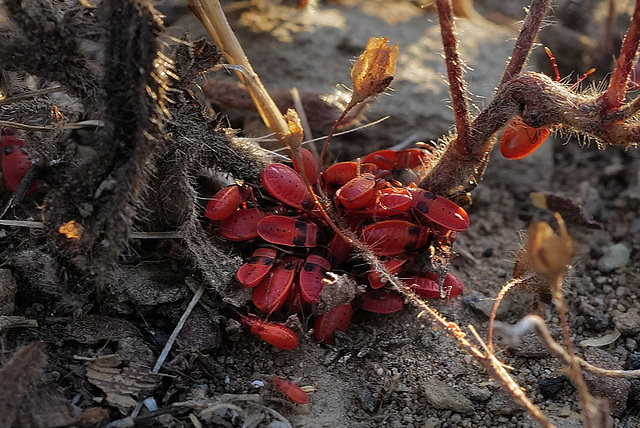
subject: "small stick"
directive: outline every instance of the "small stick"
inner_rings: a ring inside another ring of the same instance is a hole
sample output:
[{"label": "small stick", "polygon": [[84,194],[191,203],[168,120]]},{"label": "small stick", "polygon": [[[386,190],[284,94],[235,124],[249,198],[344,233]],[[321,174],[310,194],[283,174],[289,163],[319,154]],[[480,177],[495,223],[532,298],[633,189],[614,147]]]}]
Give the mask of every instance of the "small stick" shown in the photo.
[{"label": "small stick", "polygon": [[458,51],[458,45],[454,31],[453,11],[451,0],[436,0],[436,2],[445,56],[445,61],[447,72],[451,98],[455,119],[457,138],[465,142],[470,129],[470,120],[467,93],[467,89],[463,74],[463,64]]},{"label": "small stick", "polygon": [[61,86],[52,86],[54,87],[40,89],[27,92],[12,96],[0,99],[0,106],[8,105],[9,104],[26,99],[32,98],[37,96],[56,92],[60,92],[65,89]]},{"label": "small stick", "polygon": [[511,55],[511,58],[504,72],[498,87],[499,88],[512,78],[521,72],[532,50],[534,41],[540,29],[543,20],[549,11],[551,0],[533,0],[530,10],[527,14],[522,28],[517,39]]},{"label": "small stick", "polygon": [[164,347],[158,359],[151,372],[153,374],[157,374],[164,362],[177,337],[184,325],[206,288],[206,283],[203,282],[192,298],[172,333]]}]

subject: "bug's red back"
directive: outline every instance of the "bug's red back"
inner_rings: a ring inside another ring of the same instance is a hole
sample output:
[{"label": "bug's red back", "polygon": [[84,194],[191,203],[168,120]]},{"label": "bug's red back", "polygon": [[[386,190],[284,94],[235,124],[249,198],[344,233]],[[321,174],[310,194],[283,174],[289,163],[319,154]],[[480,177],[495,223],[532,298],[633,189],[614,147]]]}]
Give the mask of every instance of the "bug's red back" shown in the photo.
[{"label": "bug's red back", "polygon": [[[0,137],[0,146],[2,149],[2,162],[3,180],[8,189],[12,192],[15,192],[24,177],[32,166],[32,164],[25,150],[26,144],[11,128],[3,128]],[[35,181],[27,193],[27,197],[34,192],[37,186]]]},{"label": "bug's red back", "polygon": [[273,268],[261,281],[253,290],[252,296],[252,300],[255,306],[263,312],[269,314],[279,309],[285,303],[290,291],[301,260],[295,257],[285,257],[281,263]]},{"label": "bug's red back", "polygon": [[309,401],[309,397],[307,393],[298,386],[287,380],[278,377],[274,377],[273,380],[275,386],[286,396],[294,402],[298,404],[307,404]]},{"label": "bug's red back", "polygon": [[361,308],[369,312],[383,314],[387,314],[396,312],[402,309],[404,302],[401,296],[393,292],[381,289],[369,289],[362,295]]},{"label": "bug's red back", "polygon": [[249,317],[241,315],[241,320],[243,324],[247,325],[252,333],[256,335],[269,344],[277,348],[285,350],[291,350],[297,347],[299,343],[297,335],[290,329],[281,323],[264,321],[254,316],[249,316]]},{"label": "bug's red back", "polygon": [[279,163],[269,164],[262,172],[261,179],[264,187],[271,195],[283,203],[301,210],[311,210],[314,206],[314,200],[311,194],[307,188],[301,175],[293,169],[286,165]]},{"label": "bug's red back", "polygon": [[232,214],[237,208],[241,201],[242,196],[241,194],[240,187],[236,185],[232,185],[222,189],[216,193],[208,203],[205,210],[205,216],[211,220],[216,221],[222,220]]},{"label": "bug's red back", "polygon": [[317,339],[323,343],[331,345],[335,343],[335,331],[339,330],[345,333],[350,323],[353,311],[351,304],[348,304],[335,306],[327,312],[317,317],[314,326],[314,334]]},{"label": "bug's red back", "polygon": [[326,276],[327,272],[331,270],[331,266],[328,260],[321,256],[313,254],[310,254],[307,258],[300,272],[299,278],[299,282],[301,293],[303,300],[309,303],[314,304],[318,303],[319,296],[324,286],[323,280]]},{"label": "bug's red back", "polygon": [[243,286],[250,288],[256,287],[273,266],[277,253],[276,249],[268,248],[258,248],[253,252],[252,257],[245,262],[236,273],[236,277]]},{"label": "bug's red back", "polygon": [[550,129],[545,127],[535,128],[526,125],[522,120],[518,118],[511,123],[504,131],[500,139],[499,147],[501,152],[504,157],[512,160],[524,158],[532,153],[540,147],[546,140],[550,134]]}]

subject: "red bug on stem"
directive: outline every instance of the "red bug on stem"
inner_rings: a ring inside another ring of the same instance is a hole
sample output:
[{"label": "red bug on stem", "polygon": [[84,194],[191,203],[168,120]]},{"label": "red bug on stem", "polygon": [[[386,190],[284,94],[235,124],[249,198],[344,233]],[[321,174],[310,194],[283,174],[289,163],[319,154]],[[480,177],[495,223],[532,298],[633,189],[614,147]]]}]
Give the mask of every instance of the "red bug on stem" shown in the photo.
[{"label": "red bug on stem", "polygon": [[[536,128],[528,125],[520,118],[516,118],[505,130],[500,139],[499,147],[502,154],[505,158],[514,160],[523,158],[534,152],[544,143],[551,133],[551,128],[547,127],[542,127]],[[557,65],[554,57],[549,49],[545,46],[545,51],[549,57],[555,74],[555,80],[559,81],[560,77]],[[583,75],[570,89],[574,89],[582,80],[595,71],[593,67]]]}]

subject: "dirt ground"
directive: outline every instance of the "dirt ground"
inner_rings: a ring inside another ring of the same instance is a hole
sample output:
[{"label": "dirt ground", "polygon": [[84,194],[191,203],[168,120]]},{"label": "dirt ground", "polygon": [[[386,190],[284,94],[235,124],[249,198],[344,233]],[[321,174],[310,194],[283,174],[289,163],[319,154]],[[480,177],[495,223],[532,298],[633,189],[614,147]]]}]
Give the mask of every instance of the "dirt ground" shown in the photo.
[{"label": "dirt ground", "polygon": [[[166,374],[152,394],[161,409],[175,402],[206,399],[235,404],[238,408],[221,406],[204,426],[282,427],[286,425],[264,408],[275,409],[295,427],[530,427],[537,426],[449,336],[409,307],[388,316],[357,311],[348,330],[333,347],[316,343],[308,320],[302,319],[301,345],[292,351],[274,349],[240,327],[236,313],[213,293],[204,293],[205,310],[198,306],[192,317],[160,372]],[[455,300],[430,302],[441,314],[465,328],[472,324],[483,337],[493,299],[512,274],[513,262],[531,218],[550,217],[533,206],[528,194],[535,190],[574,199],[601,228],[569,221],[568,228],[579,249],[564,287],[573,342],[577,353],[595,364],[610,368],[640,369],[640,301],[640,155],[636,148],[599,150],[594,144],[583,146],[569,136],[557,136],[526,159],[511,161],[494,152],[482,184],[472,192],[471,225],[456,241],[452,271],[465,283],[465,293]],[[337,84],[349,85],[349,67],[370,36],[387,36],[401,48],[393,91],[377,100],[366,114],[366,122],[390,115],[385,122],[332,141],[334,154],[345,160],[405,141],[428,141],[450,132],[452,125],[437,19],[432,9],[421,9],[418,1],[323,1],[309,10],[256,2],[228,3],[230,21],[256,70],[271,92],[297,89],[329,94]],[[0,363],[4,365],[18,348],[36,340],[42,341],[47,360],[40,377],[59,386],[63,397],[49,407],[55,413],[63,401],[76,410],[99,406],[110,409],[97,425],[132,426],[130,395],[114,376],[115,389],[105,399],[105,383],[115,371],[97,380],[88,373],[88,358],[118,353],[128,362],[151,366],[192,295],[188,288],[199,271],[176,240],[144,242],[133,240],[121,256],[112,286],[73,317],[60,315],[59,306],[69,303],[56,297],[35,299],[20,291],[12,314],[38,320],[37,328],[14,328],[3,333]],[[509,55],[526,2],[496,2],[476,1],[478,14],[458,21],[461,54],[469,68],[466,74],[474,105],[480,108],[491,96]],[[562,366],[531,334],[521,344],[501,347],[498,354],[516,381],[558,427],[581,427],[576,390],[565,377]],[[640,381],[590,379],[593,394],[610,398],[612,427],[640,427]],[[558,316],[552,306],[539,306],[535,295],[517,290],[507,295],[498,317],[501,322],[514,323],[534,310],[542,314],[556,339],[561,340]],[[186,411],[148,414],[143,407],[135,426],[198,427]],[[179,35],[186,28],[195,36],[206,34],[177,2],[163,3],[170,33]],[[283,399],[270,380],[275,375],[314,389],[308,405],[295,405]],[[213,100],[213,107],[229,114],[231,126],[242,127],[246,135],[262,135],[254,114],[233,105],[222,105]],[[583,49],[583,56],[558,55],[562,46],[554,48],[562,75],[591,66],[574,61],[596,61],[598,54]],[[599,8],[592,26],[575,38],[586,45],[597,39],[603,11]],[[19,272],[15,255],[21,248],[3,248],[2,267]],[[547,67],[547,56],[536,51],[529,67],[535,69]],[[52,427],[70,425],[25,421],[14,426]],[[584,340],[611,337],[596,346],[582,346]],[[556,15],[548,27],[565,29]],[[0,231],[2,239],[15,232],[4,225]],[[225,76],[212,75],[213,85]],[[555,42],[558,34],[545,36]]]}]

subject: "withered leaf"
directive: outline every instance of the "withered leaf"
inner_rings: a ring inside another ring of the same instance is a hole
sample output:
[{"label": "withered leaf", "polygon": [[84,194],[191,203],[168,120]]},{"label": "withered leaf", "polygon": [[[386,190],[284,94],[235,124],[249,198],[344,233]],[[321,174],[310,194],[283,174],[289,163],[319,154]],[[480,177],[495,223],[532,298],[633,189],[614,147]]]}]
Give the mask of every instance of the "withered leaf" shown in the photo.
[{"label": "withered leaf", "polygon": [[136,400],[132,397],[142,392],[149,392],[155,389],[160,383],[161,375],[151,374],[149,368],[134,364],[126,364],[120,355],[116,354],[97,357],[87,365],[87,369],[86,376],[89,382],[101,389],[106,395],[106,399],[108,403],[116,407],[124,414],[131,410],[136,404]]},{"label": "withered leaf", "polygon": [[39,370],[44,363],[45,358],[42,342],[33,342],[17,351],[13,356],[5,365],[0,372],[0,412],[0,427],[11,427],[16,419],[20,406],[27,391],[30,385],[37,381],[39,377]]},{"label": "withered leaf", "polygon": [[587,217],[582,206],[571,198],[561,195],[543,192],[532,192],[530,196],[536,206],[540,208],[547,209],[559,213],[567,223],[569,223],[594,229],[602,229],[603,225],[591,218]]}]

